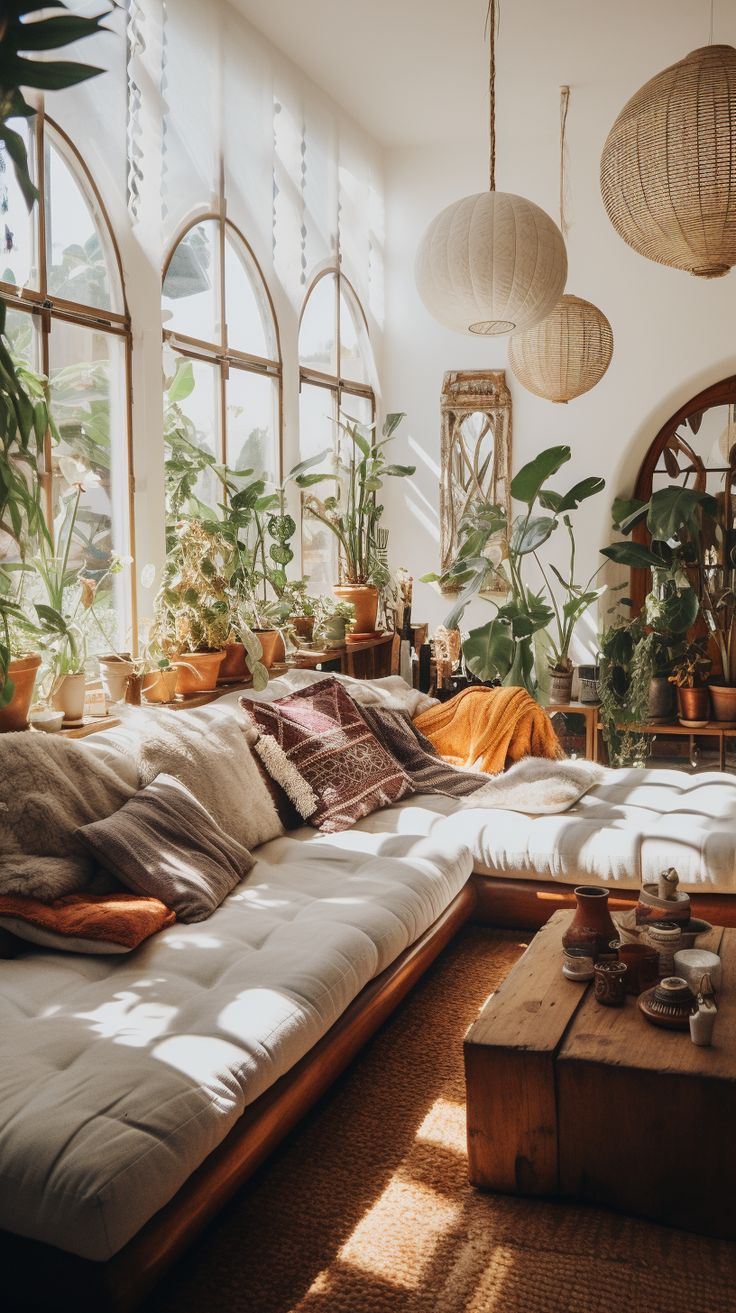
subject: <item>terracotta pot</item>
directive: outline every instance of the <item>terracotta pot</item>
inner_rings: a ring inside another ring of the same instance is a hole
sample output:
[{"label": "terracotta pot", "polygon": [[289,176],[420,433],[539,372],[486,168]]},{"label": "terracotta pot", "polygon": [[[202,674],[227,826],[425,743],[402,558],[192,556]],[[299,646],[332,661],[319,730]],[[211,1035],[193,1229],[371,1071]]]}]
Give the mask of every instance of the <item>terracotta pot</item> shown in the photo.
[{"label": "terracotta pot", "polygon": [[270,669],[275,663],[284,659],[284,645],[280,634],[275,630],[264,630],[256,629],[255,632],[261,644],[263,652],[261,660],[266,669]]},{"label": "terracotta pot", "polygon": [[37,671],[41,663],[41,657],[37,654],[32,654],[10,662],[8,674],[15,686],[13,695],[8,705],[0,709],[0,732],[20,731],[28,728],[28,713],[32,700]]},{"label": "terracotta pot", "polygon": [[571,700],[573,672],[572,668],[568,671],[563,672],[557,669],[550,668],[549,698],[551,704],[569,704]]},{"label": "terracotta pot", "polygon": [[86,679],[84,672],[65,675],[59,680],[51,698],[53,706],[64,713],[64,724],[79,722],[83,719]]},{"label": "terracotta pot", "polygon": [[674,714],[675,699],[674,694],[674,686],[670,684],[666,676],[654,676],[650,682],[648,709],[648,714],[650,722],[665,722],[671,720]]},{"label": "terracotta pot", "polygon": [[592,945],[594,959],[601,955],[610,956],[610,942],[617,937],[617,931],[608,909],[608,890],[595,887],[581,886],[574,889],[577,905],[573,921],[564,935],[562,941],[565,948],[577,945]]},{"label": "terracotta pot", "polygon": [[353,603],[355,611],[355,619],[354,632],[362,634],[375,633],[378,604],[378,589],[372,585],[356,585],[346,584],[333,586],[333,593],[336,598]]},{"label": "terracotta pot", "polygon": [[709,690],[713,712],[713,718],[719,722],[736,722],[736,686],[711,684]]},{"label": "terracotta pot", "polygon": [[125,697],[129,679],[134,674],[135,668],[133,661],[122,658],[116,655],[100,656],[99,661],[101,682],[107,705],[122,702]]},{"label": "terracotta pot", "polygon": [[245,647],[239,641],[225,644],[223,659],[219,670],[218,683],[245,682],[249,677],[249,672],[246,665],[245,656]]},{"label": "terracotta pot", "polygon": [[315,622],[315,616],[293,616],[290,621],[295,633],[301,638],[308,642],[312,642]]},{"label": "terracotta pot", "polygon": [[708,687],[682,687],[677,689],[678,715],[682,720],[691,721],[707,721],[710,717],[710,691]]},{"label": "terracotta pot", "polygon": [[142,696],[143,674],[139,673],[132,673],[128,679],[125,694],[125,702],[127,705],[140,706],[142,701]]},{"label": "terracotta pot", "polygon": [[[215,690],[217,682],[218,674],[224,655],[223,651],[207,652],[183,653],[181,658],[186,665],[177,666],[176,694],[184,697]],[[188,666],[194,667],[194,670],[188,669]]]},{"label": "terracotta pot", "polygon": [[142,685],[143,696],[147,702],[160,704],[174,701],[177,685],[177,671],[174,667],[149,672],[143,676]]}]

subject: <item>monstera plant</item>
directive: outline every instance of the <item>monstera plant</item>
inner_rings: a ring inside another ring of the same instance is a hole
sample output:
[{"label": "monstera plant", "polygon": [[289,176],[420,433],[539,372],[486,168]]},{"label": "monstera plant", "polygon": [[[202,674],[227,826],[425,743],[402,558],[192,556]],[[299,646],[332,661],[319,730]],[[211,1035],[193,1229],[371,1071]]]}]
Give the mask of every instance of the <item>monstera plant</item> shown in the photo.
[{"label": "monstera plant", "polygon": [[[483,682],[499,677],[504,684],[524,686],[534,695],[538,694],[542,647],[540,635],[556,622],[558,630],[557,653],[566,658],[574,624],[599,593],[555,572],[561,591],[561,602],[551,591],[539,552],[563,522],[574,545],[571,512],[605,486],[599,477],[587,477],[562,494],[544,486],[572,457],[569,446],[555,446],[544,451],[518,471],[511,483],[511,498],[525,507],[508,522],[505,508],[487,503],[472,503],[460,524],[458,555],[445,575],[427,574],[423,580],[461,589],[445,623],[448,628],[457,628],[471,599],[483,593],[490,571],[506,581],[507,592],[505,600],[488,599],[496,614],[482,626],[471,629],[462,646],[466,665]],[[524,576],[529,557],[538,564],[544,587],[532,588]],[[505,559],[498,560],[498,536],[506,540]]]}]

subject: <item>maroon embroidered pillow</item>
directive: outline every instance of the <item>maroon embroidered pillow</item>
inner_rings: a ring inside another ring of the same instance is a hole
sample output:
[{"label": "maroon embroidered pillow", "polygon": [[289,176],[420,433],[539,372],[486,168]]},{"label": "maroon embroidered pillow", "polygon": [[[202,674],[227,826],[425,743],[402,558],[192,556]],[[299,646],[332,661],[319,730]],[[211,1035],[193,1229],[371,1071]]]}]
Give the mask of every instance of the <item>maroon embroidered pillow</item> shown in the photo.
[{"label": "maroon embroidered pillow", "polygon": [[240,701],[258,736],[254,746],[270,775],[286,792],[302,817],[324,832],[339,832],[352,826],[358,819],[415,792],[408,775],[381,745],[361,715],[359,709],[336,679],[328,678],[269,704],[244,697]]}]

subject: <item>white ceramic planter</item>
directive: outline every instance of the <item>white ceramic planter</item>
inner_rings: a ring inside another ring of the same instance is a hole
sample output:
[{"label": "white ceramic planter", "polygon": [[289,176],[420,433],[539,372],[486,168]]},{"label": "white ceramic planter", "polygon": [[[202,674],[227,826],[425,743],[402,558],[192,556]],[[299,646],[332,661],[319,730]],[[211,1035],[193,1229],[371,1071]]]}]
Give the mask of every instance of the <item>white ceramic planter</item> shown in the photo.
[{"label": "white ceramic planter", "polygon": [[83,719],[84,711],[85,690],[86,678],[84,672],[64,676],[58,683],[52,695],[53,706],[64,713],[64,724],[79,722]]},{"label": "white ceramic planter", "polygon": [[100,657],[99,663],[101,682],[107,707],[124,701],[129,680],[135,669],[134,662],[119,658],[108,658]]}]

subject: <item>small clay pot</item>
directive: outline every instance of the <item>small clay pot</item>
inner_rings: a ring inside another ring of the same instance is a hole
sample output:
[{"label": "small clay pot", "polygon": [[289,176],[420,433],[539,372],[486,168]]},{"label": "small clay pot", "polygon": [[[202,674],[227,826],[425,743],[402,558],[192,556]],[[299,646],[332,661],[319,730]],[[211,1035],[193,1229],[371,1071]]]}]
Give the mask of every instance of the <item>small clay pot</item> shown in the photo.
[{"label": "small clay pot", "polygon": [[142,692],[146,702],[160,704],[173,702],[176,694],[177,680],[177,670],[174,666],[149,672],[143,676],[142,685]]},{"label": "small clay pot", "polygon": [[222,662],[220,666],[217,683],[222,684],[240,682],[247,682],[249,675],[245,658],[245,646],[239,642],[232,642],[225,645]]},{"label": "small clay pot", "polygon": [[[254,632],[260,641],[262,649],[262,656],[261,660],[266,669],[270,669],[279,659],[283,660],[284,650],[283,641],[277,630],[256,629]],[[281,657],[279,657],[279,648],[281,652]]]},{"label": "small clay pot", "polygon": [[658,896],[658,883],[649,883],[642,886],[636,908],[636,920],[639,925],[650,921],[665,920],[680,923],[689,922],[691,910],[691,903],[689,895],[683,890],[675,889],[671,898],[665,899]]},{"label": "small clay pot", "polygon": [[306,641],[311,642],[313,638],[315,620],[315,616],[292,616],[290,622],[296,635]]},{"label": "small clay pot", "polygon": [[736,722],[736,686],[713,683],[709,688],[714,720],[720,722]]},{"label": "small clay pot", "polygon": [[362,584],[358,585],[347,584],[333,586],[333,593],[336,598],[353,603],[355,613],[354,632],[366,634],[375,632],[378,606],[378,590],[375,586]]},{"label": "small clay pot", "polygon": [[64,713],[64,725],[71,724],[77,724],[83,720],[85,695],[86,679],[84,672],[65,675],[57,684],[51,696],[53,706]]},{"label": "small clay pot", "polygon": [[656,984],[659,978],[659,956],[655,949],[645,944],[620,944],[618,951],[618,960],[626,965],[627,969],[625,980],[625,988],[627,993],[637,995]]},{"label": "small clay pot", "polygon": [[[186,653],[182,654],[182,665],[177,666],[176,694],[185,697],[215,690],[220,666],[225,652],[221,651]],[[191,671],[188,666],[195,667]]]},{"label": "small clay pot", "polygon": [[596,962],[594,970],[594,987],[596,1002],[609,1007],[622,1007],[625,1000],[627,967],[623,962]]},{"label": "small clay pot", "polygon": [[711,700],[709,687],[682,687],[677,689],[678,712],[679,718],[685,721],[708,721],[711,713],[710,705]]},{"label": "small clay pot", "polygon": [[674,714],[675,699],[673,687],[666,676],[654,676],[650,682],[648,708],[648,717],[651,722],[665,722],[671,720]]},{"label": "small clay pot", "polygon": [[678,977],[666,977],[656,986],[640,995],[638,1005],[645,1018],[653,1024],[668,1029],[689,1030],[689,1017],[698,1009],[695,997],[685,980]]},{"label": "small clay pot", "polygon": [[41,656],[36,653],[10,661],[8,674],[14,685],[14,693],[9,703],[0,710],[0,732],[22,731],[28,728],[28,715],[33,696],[36,677],[41,661]]}]

